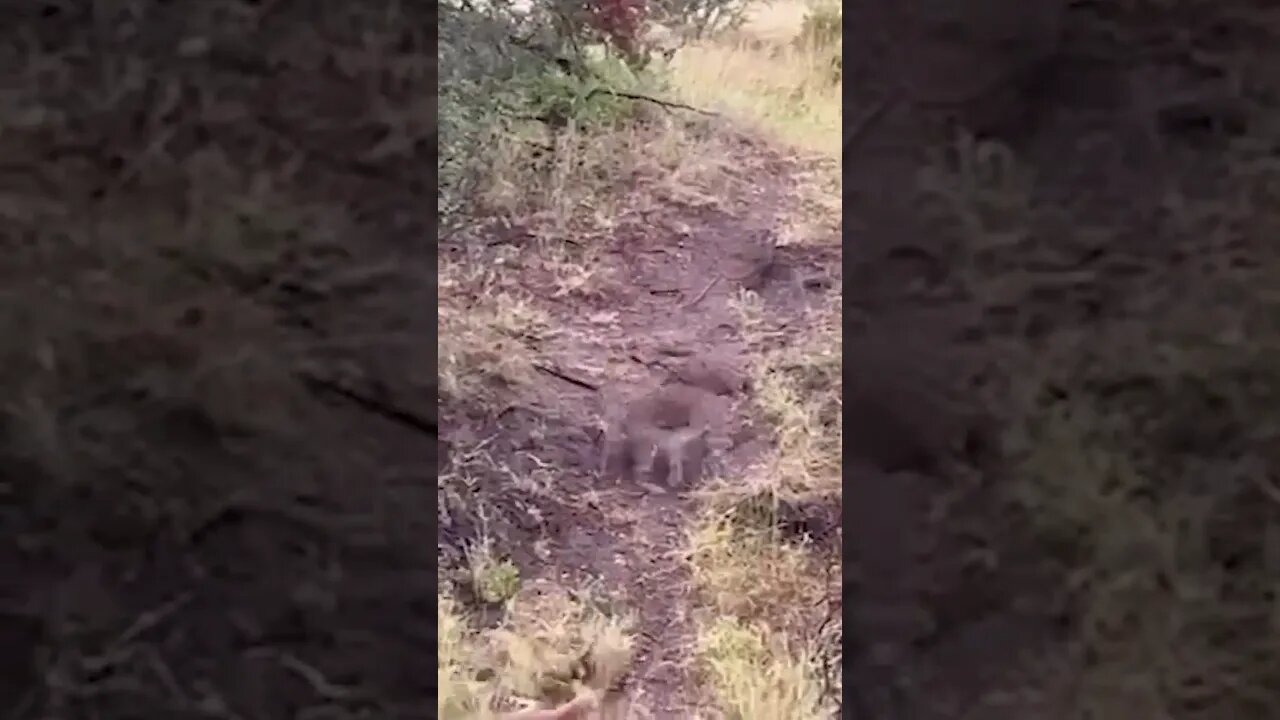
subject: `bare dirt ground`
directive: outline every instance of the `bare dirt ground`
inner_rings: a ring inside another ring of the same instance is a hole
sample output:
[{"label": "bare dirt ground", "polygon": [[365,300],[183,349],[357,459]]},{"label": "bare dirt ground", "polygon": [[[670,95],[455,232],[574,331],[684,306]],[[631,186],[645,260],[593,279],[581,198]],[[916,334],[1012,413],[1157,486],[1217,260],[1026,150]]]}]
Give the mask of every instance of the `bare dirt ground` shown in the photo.
[{"label": "bare dirt ground", "polygon": [[[486,505],[494,518],[531,518],[525,526],[491,530],[516,555],[522,569],[571,587],[599,587],[638,615],[636,658],[625,692],[636,711],[657,718],[692,718],[705,699],[690,665],[694,640],[692,591],[686,556],[698,482],[713,472],[738,473],[765,449],[768,439],[756,427],[745,382],[749,358],[761,336],[745,334],[735,300],[745,288],[759,294],[766,305],[767,342],[782,343],[803,332],[804,310],[830,300],[830,291],[840,286],[840,244],[835,231],[802,246],[778,245],[777,234],[799,201],[793,179],[802,166],[759,139],[729,133],[722,168],[702,186],[683,184],[680,197],[669,196],[660,179],[641,176],[629,195],[643,200],[618,215],[604,248],[591,267],[605,279],[589,297],[556,298],[555,284],[533,269],[509,268],[519,285],[544,304],[557,331],[538,345],[539,382],[495,417],[463,417],[447,408],[442,418],[446,441],[456,448],[488,437],[483,462],[491,472],[476,474],[468,506]],[[716,419],[710,445],[720,448],[685,488],[667,488],[621,475],[599,474],[605,418],[620,404],[670,382],[699,388]],[[463,554],[462,542],[475,536],[478,518],[450,514],[445,503],[440,532],[441,553],[457,558]],[[828,541],[838,547],[838,508],[815,509]],[[511,477],[535,477],[552,467],[544,486],[511,492]],[[455,466],[469,462],[454,455]]]}]

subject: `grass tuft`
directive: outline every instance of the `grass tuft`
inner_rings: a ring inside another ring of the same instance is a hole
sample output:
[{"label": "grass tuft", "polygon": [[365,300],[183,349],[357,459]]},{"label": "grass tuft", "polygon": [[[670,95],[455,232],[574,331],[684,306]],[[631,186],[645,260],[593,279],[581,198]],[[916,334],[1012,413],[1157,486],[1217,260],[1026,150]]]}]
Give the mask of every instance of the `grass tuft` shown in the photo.
[{"label": "grass tuft", "polygon": [[778,636],[729,618],[719,618],[703,631],[698,640],[698,652],[709,686],[726,720],[751,720],[757,718],[785,718],[797,720],[816,720],[830,717],[834,710],[824,704],[824,689],[814,659],[806,654],[790,652]]},{"label": "grass tuft", "polygon": [[561,705],[586,692],[600,697],[613,688],[630,667],[634,651],[633,623],[628,616],[609,611],[600,600],[541,580],[525,584],[507,604],[496,626],[477,631],[449,595],[439,595],[438,669],[439,689],[438,710],[440,719],[492,718],[497,711]]},{"label": "grass tuft", "polygon": [[[842,395],[837,391],[842,382],[842,338],[840,302],[838,295],[827,306],[811,312],[808,335],[796,343],[784,344],[780,349],[762,349],[751,365],[755,404],[775,436],[775,451],[752,471],[746,483],[735,483],[742,491],[753,495],[766,494],[789,501],[839,498],[841,490]],[[747,293],[737,303],[746,336],[761,345],[767,340],[759,298]],[[732,488],[718,488],[731,493]]]},{"label": "grass tuft", "polygon": [[486,683],[479,680],[473,664],[474,644],[477,638],[468,624],[468,619],[456,602],[449,595],[437,595],[437,717],[441,719],[482,718],[493,716],[488,710],[493,692]]},{"label": "grass tuft", "polygon": [[719,614],[755,621],[767,620],[777,627],[797,626],[808,620],[816,598],[821,598],[827,590],[820,564],[804,545],[784,539],[773,527],[745,523],[737,514],[708,512],[692,529],[690,541],[690,558],[694,583],[704,601]]},{"label": "grass tuft", "polygon": [[518,567],[509,559],[500,559],[495,556],[491,538],[486,537],[468,549],[467,554],[472,590],[482,602],[498,605],[506,603],[516,595],[520,586],[520,575]]}]

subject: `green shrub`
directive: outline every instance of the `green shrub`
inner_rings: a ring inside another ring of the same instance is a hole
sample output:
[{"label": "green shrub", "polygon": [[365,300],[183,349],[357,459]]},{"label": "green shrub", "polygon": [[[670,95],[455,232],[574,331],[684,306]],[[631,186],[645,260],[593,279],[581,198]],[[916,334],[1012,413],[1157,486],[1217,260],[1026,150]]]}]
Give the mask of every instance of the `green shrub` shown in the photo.
[{"label": "green shrub", "polygon": [[496,154],[510,149],[508,138],[534,136],[528,142],[528,158],[518,158],[522,163],[535,165],[549,147],[528,129],[539,124],[553,132],[571,124],[580,132],[613,126],[627,118],[633,104],[604,90],[635,90],[643,79],[615,54],[597,45],[584,47],[561,37],[535,17],[504,12],[442,7],[439,26],[439,213],[445,226],[472,211],[476,194],[502,164]]}]

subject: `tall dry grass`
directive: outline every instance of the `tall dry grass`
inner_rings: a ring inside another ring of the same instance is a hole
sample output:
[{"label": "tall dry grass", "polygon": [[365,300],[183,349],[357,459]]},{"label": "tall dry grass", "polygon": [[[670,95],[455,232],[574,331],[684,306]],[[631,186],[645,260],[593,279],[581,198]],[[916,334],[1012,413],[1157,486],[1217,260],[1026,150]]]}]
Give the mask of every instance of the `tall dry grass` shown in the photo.
[{"label": "tall dry grass", "polygon": [[672,84],[683,101],[715,109],[799,149],[838,158],[841,135],[841,88],[838,76],[833,73],[833,53],[839,48],[839,37],[834,44],[809,41],[801,37],[805,17],[815,10],[809,3],[792,1],[764,5],[755,11],[744,28],[728,36],[685,47],[674,55],[670,68]]}]

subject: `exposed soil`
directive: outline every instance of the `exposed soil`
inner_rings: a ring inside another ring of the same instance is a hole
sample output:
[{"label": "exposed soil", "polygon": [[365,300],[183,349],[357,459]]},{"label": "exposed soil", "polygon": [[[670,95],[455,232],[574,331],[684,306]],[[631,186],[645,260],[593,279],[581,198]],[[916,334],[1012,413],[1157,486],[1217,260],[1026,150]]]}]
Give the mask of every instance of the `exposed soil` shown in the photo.
[{"label": "exposed soil", "polygon": [[[599,261],[610,279],[603,291],[589,299],[556,300],[538,290],[536,277],[527,277],[527,286],[552,307],[560,332],[541,350],[552,370],[536,393],[500,418],[441,417],[450,441],[495,436],[487,455],[518,473],[550,466],[557,470],[545,491],[511,493],[508,476],[489,474],[476,491],[503,517],[537,517],[525,526],[495,529],[505,548],[542,547],[541,557],[522,558],[522,568],[577,586],[599,586],[639,614],[638,653],[626,694],[656,718],[690,718],[702,697],[692,684],[688,664],[692,637],[690,585],[683,553],[698,480],[713,470],[739,471],[768,446],[752,429],[749,392],[744,381],[751,348],[731,300],[745,286],[765,298],[772,342],[781,343],[805,330],[788,324],[803,308],[820,302],[840,281],[839,238],[801,248],[774,247],[773,230],[795,202],[791,179],[798,165],[764,144],[743,136],[726,164],[737,171],[715,195],[716,203],[698,207],[658,196],[655,210],[619,216],[611,245]],[[682,488],[661,487],[664,467],[659,463],[652,478],[636,478],[624,472],[599,474],[606,419],[661,385],[684,385],[702,397],[714,422],[709,446],[716,448]],[[440,529],[441,553],[475,533],[467,518],[453,518]],[[813,509],[814,516],[826,516],[827,538],[838,521],[828,509]],[[634,193],[660,193],[659,188],[639,186]],[[803,282],[820,274],[827,282]]]}]

